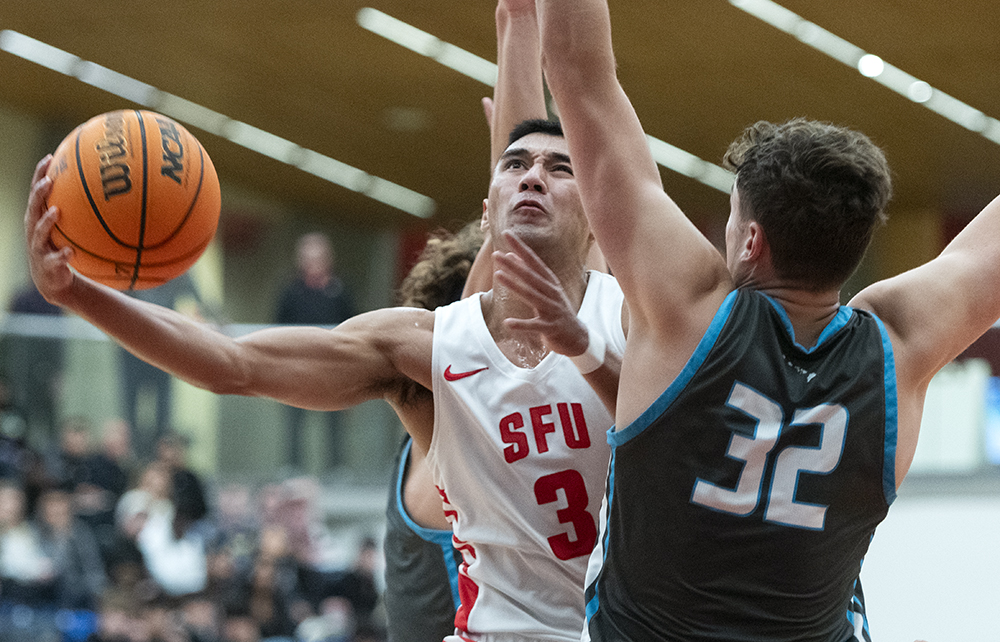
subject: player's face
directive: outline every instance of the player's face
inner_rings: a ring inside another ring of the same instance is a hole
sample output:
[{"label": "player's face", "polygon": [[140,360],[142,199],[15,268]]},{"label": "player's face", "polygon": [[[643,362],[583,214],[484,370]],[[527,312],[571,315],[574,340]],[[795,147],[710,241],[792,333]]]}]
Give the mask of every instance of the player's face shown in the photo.
[{"label": "player's face", "polygon": [[503,154],[494,170],[489,193],[487,217],[495,240],[503,230],[510,230],[530,244],[541,237],[552,239],[564,239],[585,251],[589,228],[583,210],[565,138],[539,133],[532,133],[514,142]]}]

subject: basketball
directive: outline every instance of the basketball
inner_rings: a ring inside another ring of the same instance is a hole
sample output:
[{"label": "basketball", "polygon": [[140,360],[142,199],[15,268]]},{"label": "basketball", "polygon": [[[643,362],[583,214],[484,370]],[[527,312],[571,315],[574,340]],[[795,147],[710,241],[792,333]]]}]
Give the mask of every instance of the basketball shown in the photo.
[{"label": "basketball", "polygon": [[176,121],[160,114],[143,110],[120,110],[96,116],[72,131],[58,146],[47,172],[54,182],[47,203],[60,209],[60,218],[51,235],[56,247],[72,246],[75,251],[70,265],[83,275],[120,290],[155,288],[182,274],[196,262],[214,236],[220,214],[221,198],[217,174],[210,158],[198,140]]}]

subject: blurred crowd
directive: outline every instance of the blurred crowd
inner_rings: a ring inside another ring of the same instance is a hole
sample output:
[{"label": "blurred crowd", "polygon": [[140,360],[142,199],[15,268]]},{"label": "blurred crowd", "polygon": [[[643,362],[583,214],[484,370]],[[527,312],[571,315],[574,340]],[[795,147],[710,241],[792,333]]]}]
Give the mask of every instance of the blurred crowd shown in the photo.
[{"label": "blurred crowd", "polygon": [[19,437],[0,431],[0,642],[376,642],[383,640],[374,570],[379,553],[374,541],[363,541],[354,562],[336,568],[324,563],[323,528],[317,508],[320,487],[314,478],[294,478],[256,488],[246,484],[210,484],[186,465],[187,440],[170,432],[161,437],[151,458],[141,461],[131,450],[129,424],[115,419],[97,428],[76,417],[64,419],[53,447],[39,453]]}]

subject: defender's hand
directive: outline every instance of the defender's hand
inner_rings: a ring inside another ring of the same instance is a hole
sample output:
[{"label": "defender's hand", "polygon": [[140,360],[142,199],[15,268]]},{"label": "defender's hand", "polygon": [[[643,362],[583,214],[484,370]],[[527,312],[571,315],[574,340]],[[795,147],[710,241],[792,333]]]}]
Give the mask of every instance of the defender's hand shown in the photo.
[{"label": "defender's hand", "polygon": [[496,281],[506,287],[535,310],[535,316],[529,319],[508,319],[504,322],[511,330],[539,333],[552,351],[569,356],[581,355],[587,348],[589,339],[586,327],[578,318],[557,277],[530,247],[510,232],[505,230],[504,237],[512,252],[494,252],[494,264]]}]

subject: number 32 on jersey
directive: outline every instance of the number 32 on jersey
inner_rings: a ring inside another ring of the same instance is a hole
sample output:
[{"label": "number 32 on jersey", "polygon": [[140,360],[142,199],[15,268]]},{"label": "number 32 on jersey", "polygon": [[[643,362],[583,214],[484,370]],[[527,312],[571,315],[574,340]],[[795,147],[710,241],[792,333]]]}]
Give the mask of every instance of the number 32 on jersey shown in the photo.
[{"label": "number 32 on jersey", "polygon": [[743,384],[736,383],[726,403],[757,421],[753,437],[733,434],[725,456],[744,462],[736,488],[725,488],[700,478],[695,483],[691,498],[692,503],[715,510],[740,516],[748,516],[756,510],[761,500],[761,491],[769,458],[775,460],[763,517],[765,521],[813,530],[823,530],[828,506],[797,501],[795,497],[799,473],[828,474],[839,464],[845,445],[848,420],[847,410],[840,404],[822,404],[809,408],[796,410],[789,426],[804,425],[820,425],[821,434],[818,447],[788,446],[774,452],[783,424],[782,409],[777,403]]}]

